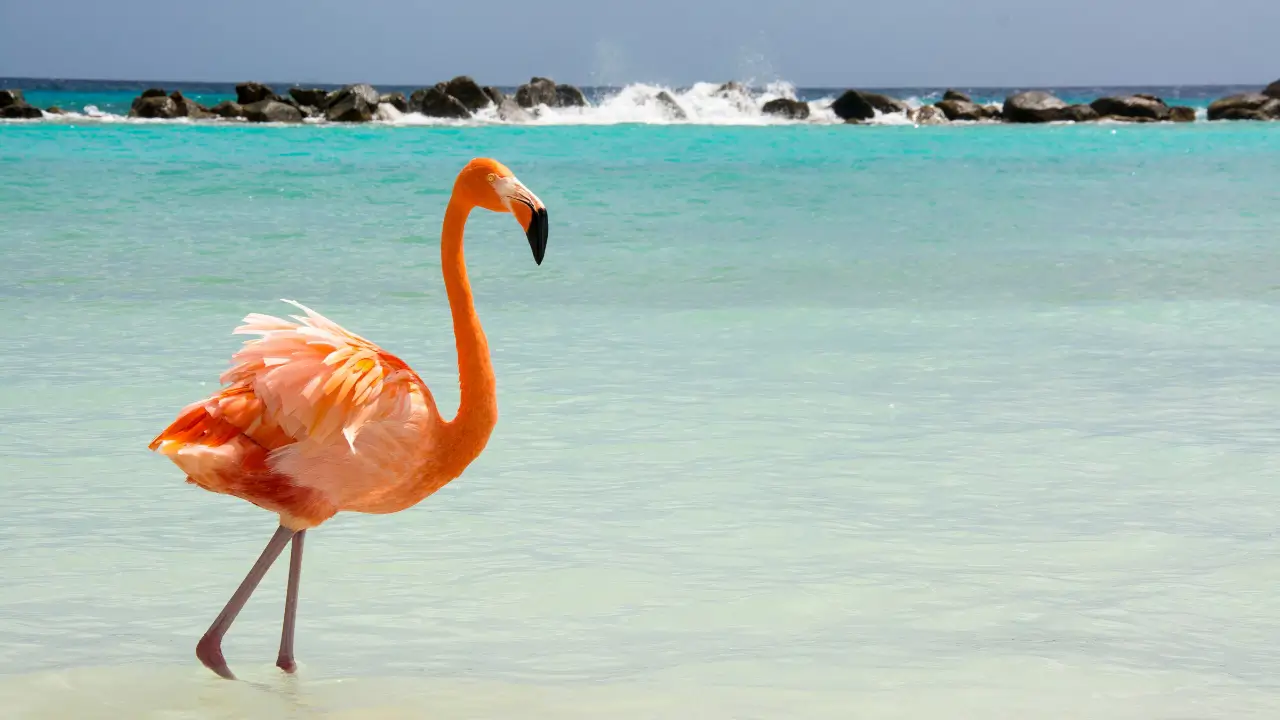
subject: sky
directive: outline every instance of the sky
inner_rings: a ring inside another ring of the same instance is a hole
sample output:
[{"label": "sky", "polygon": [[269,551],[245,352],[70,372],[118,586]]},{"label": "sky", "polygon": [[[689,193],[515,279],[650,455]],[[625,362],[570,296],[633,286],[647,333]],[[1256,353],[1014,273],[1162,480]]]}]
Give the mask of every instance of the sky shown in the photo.
[{"label": "sky", "polygon": [[0,0],[0,76],[139,80],[309,82],[425,85],[465,73],[485,84],[513,85],[538,75],[581,85],[641,82],[681,85],[696,81],[783,80],[809,87],[1014,86],[1217,84],[1265,84],[1280,77],[1275,35],[1280,26],[1280,0],[875,0],[461,0]]}]

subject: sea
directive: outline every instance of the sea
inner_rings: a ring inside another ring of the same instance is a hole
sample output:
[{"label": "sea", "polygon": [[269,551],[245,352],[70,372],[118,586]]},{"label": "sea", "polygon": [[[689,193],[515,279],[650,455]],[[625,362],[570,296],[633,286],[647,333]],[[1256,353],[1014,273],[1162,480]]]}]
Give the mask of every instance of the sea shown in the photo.
[{"label": "sea", "polygon": [[[839,125],[822,110],[837,89],[759,86],[748,103],[727,103],[709,83],[668,90],[689,113],[682,123],[661,117],[650,85],[590,89],[591,108],[544,113],[526,124],[396,117],[364,125],[278,125],[125,119],[138,90],[155,84],[210,104],[234,96],[233,86],[0,80],[73,115],[0,123],[0,713],[11,719],[506,718],[1273,720],[1280,717],[1280,411],[1280,123]],[[293,677],[274,668],[288,562],[276,563],[223,645],[238,682],[218,679],[195,660],[194,646],[271,536],[277,518],[238,499],[200,491],[146,445],[186,404],[216,391],[246,313],[290,314],[295,299],[405,358],[430,385],[446,416],[458,403],[456,360],[437,242],[455,173],[477,155],[502,160],[549,206],[549,247],[539,267],[513,218],[477,210],[467,228],[467,263],[497,372],[500,420],[486,451],[461,477],[416,507],[393,515],[342,514],[307,535]],[[1052,88],[1068,101],[1145,90],[1200,109],[1236,88]],[[802,123],[763,116],[763,100],[787,95],[812,101],[815,115]],[[924,104],[946,88],[904,88],[887,92]],[[962,89],[993,102],[1015,89]]]}]

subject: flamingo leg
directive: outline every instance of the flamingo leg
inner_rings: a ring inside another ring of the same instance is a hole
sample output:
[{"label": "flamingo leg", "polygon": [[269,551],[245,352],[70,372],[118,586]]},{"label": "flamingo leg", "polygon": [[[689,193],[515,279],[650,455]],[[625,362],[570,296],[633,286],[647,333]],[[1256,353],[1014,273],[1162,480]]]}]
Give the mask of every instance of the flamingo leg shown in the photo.
[{"label": "flamingo leg", "polygon": [[293,673],[296,669],[293,650],[298,597],[302,561],[305,530],[302,530],[293,535],[292,542],[289,574],[281,639],[277,662],[277,666],[286,673]]},{"label": "flamingo leg", "polygon": [[226,605],[197,644],[196,655],[205,666],[223,678],[234,680],[235,677],[226,664],[221,647],[223,637],[264,576],[296,532],[281,525],[277,530],[256,562]]}]

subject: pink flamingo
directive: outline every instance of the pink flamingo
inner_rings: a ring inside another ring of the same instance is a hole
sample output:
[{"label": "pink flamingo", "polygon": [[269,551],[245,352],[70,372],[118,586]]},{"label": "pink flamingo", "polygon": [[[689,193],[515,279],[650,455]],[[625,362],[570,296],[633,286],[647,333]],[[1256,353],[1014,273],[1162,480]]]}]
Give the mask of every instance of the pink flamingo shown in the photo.
[{"label": "pink flamingo", "polygon": [[399,358],[298,303],[305,316],[292,316],[296,323],[254,312],[235,333],[262,336],[246,342],[221,378],[224,390],[188,406],[149,446],[169,458],[187,475],[187,481],[207,490],[236,496],[279,515],[280,525],[251,570],[198,643],[195,654],[204,665],[224,678],[235,679],[222,654],[221,640],[269,568],[291,540],[292,544],[284,620],[276,666],[291,674],[296,668],[293,647],[304,534],[341,511],[389,514],[415,505],[461,474],[485,447],[497,420],[495,380],[487,342],[476,313],[463,256],[463,229],[472,208],[514,214],[525,232],[536,263],[542,264],[548,238],[547,212],[543,203],[500,162],[483,158],[471,160],[458,175],[444,216],[441,248],[444,282],[452,316],[459,365],[460,403],[454,420],[442,420],[427,384]]}]

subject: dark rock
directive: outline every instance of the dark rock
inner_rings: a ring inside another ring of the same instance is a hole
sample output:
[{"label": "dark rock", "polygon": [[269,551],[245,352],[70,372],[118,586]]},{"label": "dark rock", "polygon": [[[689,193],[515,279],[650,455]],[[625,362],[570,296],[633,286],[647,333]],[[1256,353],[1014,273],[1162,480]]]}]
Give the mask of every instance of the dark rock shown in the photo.
[{"label": "dark rock", "polygon": [[875,114],[874,108],[861,92],[854,90],[846,90],[831,105],[831,111],[843,120],[864,120],[873,118]]},{"label": "dark rock", "polygon": [[243,106],[243,116],[251,122],[301,123],[303,119],[303,113],[297,107],[275,99],[266,99]]},{"label": "dark rock", "polygon": [[550,79],[538,77],[533,77],[529,83],[519,86],[515,95],[516,101],[522,108],[532,108],[539,105],[554,107],[558,101],[556,84]]},{"label": "dark rock", "polygon": [[310,118],[323,117],[324,114],[322,110],[314,106],[302,104],[296,98],[290,97],[277,97],[276,100],[299,110],[305,118]]},{"label": "dark rock", "polygon": [[1279,100],[1260,93],[1246,93],[1227,97],[1217,100],[1210,104],[1207,115],[1209,120],[1264,120],[1277,119],[1280,113],[1275,112],[1273,104],[1280,104]]},{"label": "dark rock", "polygon": [[393,92],[395,93],[383,94],[379,100],[379,104],[386,104],[390,105],[400,112],[405,113],[409,112],[409,103],[405,96],[402,92]]},{"label": "dark rock", "polygon": [[[417,111],[429,117],[462,119],[471,117],[472,113],[461,101],[446,92],[447,84],[440,83],[435,86],[421,91],[415,91],[414,95],[417,100]],[[423,92],[420,97],[418,92]]]},{"label": "dark rock", "polygon": [[1072,119],[1067,112],[1068,105],[1060,99],[1046,92],[1040,91],[1029,91],[1015,94],[1006,98],[1003,109],[1003,116],[1007,121],[1015,123],[1041,123]]},{"label": "dark rock", "polygon": [[367,122],[373,119],[380,97],[376,90],[368,84],[359,84],[346,86],[332,95],[327,99],[326,116],[329,121],[336,122]]},{"label": "dark rock", "polygon": [[929,105],[925,105],[914,111],[913,121],[919,125],[935,125],[947,123],[949,119],[941,109],[935,106]]},{"label": "dark rock", "polygon": [[43,112],[38,108],[27,104],[24,102],[20,104],[13,104],[0,107],[0,118],[9,119],[38,119],[43,118]]},{"label": "dark rock", "polygon": [[187,117],[193,119],[204,119],[212,117],[213,113],[206,107],[184,97],[180,91],[175,91],[168,97],[175,102],[177,117]]},{"label": "dark rock", "polygon": [[311,88],[291,87],[288,92],[291,98],[297,102],[299,106],[309,106],[316,108],[323,109],[326,103],[326,100],[329,95],[329,91],[317,88]]},{"label": "dark rock", "polygon": [[989,118],[990,114],[987,109],[970,101],[954,99],[945,99],[935,104],[949,121],[981,121]]},{"label": "dark rock", "polygon": [[942,101],[957,101],[971,103],[973,102],[970,96],[962,92],[952,89],[948,89],[944,94]]},{"label": "dark rock", "polygon": [[177,103],[171,98],[164,95],[157,96],[151,95],[135,99],[129,113],[129,117],[156,119],[171,119],[179,116],[179,109]]},{"label": "dark rock", "polygon": [[160,88],[150,88],[145,90],[141,93],[140,98],[163,97],[168,95],[164,89]]},{"label": "dark rock", "polygon": [[989,104],[981,107],[989,120],[1003,120],[1003,105]]},{"label": "dark rock", "polygon": [[832,111],[843,120],[867,120],[875,117],[876,111],[887,114],[894,113],[908,114],[911,108],[905,103],[896,99],[880,94],[847,89],[831,106]]},{"label": "dark rock", "polygon": [[18,105],[27,105],[21,90],[13,89],[7,89],[5,90],[0,90],[0,108]]},{"label": "dark rock", "polygon": [[1280,99],[1280,80],[1277,80],[1266,87],[1262,92],[1262,94],[1272,98]]},{"label": "dark rock", "polygon": [[240,105],[245,106],[269,99],[277,99],[277,96],[271,88],[260,83],[254,82],[238,83],[236,87],[237,97],[237,101]]},{"label": "dark rock", "polygon": [[1167,120],[1169,116],[1169,108],[1161,99],[1148,95],[1131,95],[1120,97],[1108,97],[1100,98],[1092,102],[1090,106],[1101,116],[1114,116],[1134,118],[1147,118],[1159,121]]},{"label": "dark rock", "polygon": [[56,106],[51,106],[45,110],[46,113],[54,115],[62,115],[67,114],[66,111],[55,105]]},{"label": "dark rock", "polygon": [[1101,116],[1095,109],[1088,105],[1079,104],[1066,107],[1062,112],[1062,117],[1058,120],[1078,122],[1089,122],[1099,120]]},{"label": "dark rock", "polygon": [[491,101],[495,105],[501,106],[507,97],[503,91],[496,87],[490,86],[485,86],[482,90]]},{"label": "dark rock", "polygon": [[238,103],[230,101],[224,101],[219,103],[210,109],[213,114],[226,119],[240,118],[244,117],[244,108]]},{"label": "dark rock", "polygon": [[1174,106],[1170,108],[1170,115],[1169,119],[1174,122],[1195,122],[1197,117],[1195,109],[1191,107],[1181,106]]},{"label": "dark rock", "polygon": [[862,92],[863,96],[875,109],[884,114],[898,113],[908,115],[911,109],[908,104],[900,100],[876,93]]},{"label": "dark rock", "polygon": [[470,111],[478,110],[496,101],[469,76],[456,76],[445,84],[444,91],[449,95],[455,98]]},{"label": "dark rock", "polygon": [[433,88],[421,88],[412,92],[409,97],[409,102],[410,112],[422,113],[422,109],[423,101],[428,91]]},{"label": "dark rock", "polygon": [[687,113],[679,104],[667,91],[663,90],[658,93],[655,97],[656,102],[661,106],[664,113],[669,118],[675,120],[687,120]]},{"label": "dark rock", "polygon": [[560,107],[586,107],[588,104],[584,94],[578,87],[566,84],[558,84],[556,88],[557,105]]},{"label": "dark rock", "polygon": [[810,116],[810,108],[807,102],[784,98],[779,98],[766,102],[762,108],[762,113],[780,116],[795,120],[804,120]]}]

